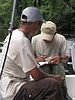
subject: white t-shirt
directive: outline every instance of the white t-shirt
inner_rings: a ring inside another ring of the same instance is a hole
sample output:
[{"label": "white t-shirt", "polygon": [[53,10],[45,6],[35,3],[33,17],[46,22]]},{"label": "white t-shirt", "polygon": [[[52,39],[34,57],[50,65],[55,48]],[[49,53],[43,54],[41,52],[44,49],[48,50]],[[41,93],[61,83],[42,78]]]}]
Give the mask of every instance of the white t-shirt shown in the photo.
[{"label": "white t-shirt", "polygon": [[45,55],[47,57],[62,56],[65,55],[70,56],[68,47],[67,46],[67,42],[64,36],[59,34],[56,34],[53,40],[54,41],[50,41],[52,42],[47,43],[41,38],[41,34],[37,35],[32,38],[32,46],[34,53],[36,57],[41,55]]},{"label": "white t-shirt", "polygon": [[6,61],[3,72],[2,77],[0,83],[1,87],[0,85],[1,89],[1,93],[4,99],[5,100],[13,100],[14,97],[18,91],[21,86],[25,83],[29,81],[29,75],[25,74],[29,71],[35,68],[36,66],[37,68],[37,63],[34,57],[34,56],[31,46],[30,41],[25,37],[24,33],[20,31],[17,29],[13,31],[10,44],[8,52]]}]

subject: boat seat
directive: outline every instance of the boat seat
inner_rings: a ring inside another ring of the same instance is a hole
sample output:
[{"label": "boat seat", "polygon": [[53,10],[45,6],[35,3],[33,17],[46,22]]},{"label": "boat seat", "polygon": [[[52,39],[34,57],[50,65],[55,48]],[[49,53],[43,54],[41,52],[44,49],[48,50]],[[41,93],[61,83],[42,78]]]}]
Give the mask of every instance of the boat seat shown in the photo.
[{"label": "boat seat", "polygon": [[73,99],[71,100],[75,100],[75,75],[66,75],[66,83],[69,96]]}]

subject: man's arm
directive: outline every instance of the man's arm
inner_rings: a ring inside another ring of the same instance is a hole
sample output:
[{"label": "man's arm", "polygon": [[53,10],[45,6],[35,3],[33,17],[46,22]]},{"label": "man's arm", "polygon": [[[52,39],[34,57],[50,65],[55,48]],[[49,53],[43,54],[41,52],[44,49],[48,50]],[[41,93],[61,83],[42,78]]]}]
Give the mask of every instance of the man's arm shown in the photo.
[{"label": "man's arm", "polygon": [[45,73],[41,71],[37,68],[33,68],[35,69],[32,69],[29,73],[35,81],[36,80],[37,80],[45,78],[54,78],[61,83],[63,79],[64,81],[64,79],[62,76],[58,75],[54,75],[50,74],[50,75]]},{"label": "man's arm", "polygon": [[53,64],[66,63],[68,60],[69,56],[65,55],[61,56],[55,56],[49,59],[48,60],[49,64]]}]

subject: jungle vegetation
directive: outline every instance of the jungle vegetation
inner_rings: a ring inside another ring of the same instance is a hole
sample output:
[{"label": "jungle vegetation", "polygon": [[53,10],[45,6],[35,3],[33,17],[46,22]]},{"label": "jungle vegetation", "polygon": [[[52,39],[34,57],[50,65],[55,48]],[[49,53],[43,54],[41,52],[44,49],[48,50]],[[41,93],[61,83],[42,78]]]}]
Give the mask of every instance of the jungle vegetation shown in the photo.
[{"label": "jungle vegetation", "polygon": [[[68,35],[66,34],[70,35],[68,36],[75,35],[75,0],[17,0],[16,8],[15,13],[14,26],[12,26],[16,28],[19,27],[20,17],[22,11],[25,7],[30,6],[35,6],[39,8],[42,14],[44,19],[46,20],[50,20],[54,22],[55,24],[56,22],[57,27],[57,31],[61,34]],[[8,33],[8,31],[10,24],[11,17],[13,4],[13,0],[0,0],[0,41],[3,41],[7,35]]]}]

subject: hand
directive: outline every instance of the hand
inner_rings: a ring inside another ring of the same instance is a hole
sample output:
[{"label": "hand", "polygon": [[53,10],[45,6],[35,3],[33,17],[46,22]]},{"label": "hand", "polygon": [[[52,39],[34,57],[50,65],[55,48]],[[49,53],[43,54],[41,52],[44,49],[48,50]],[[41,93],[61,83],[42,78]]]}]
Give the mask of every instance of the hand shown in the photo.
[{"label": "hand", "polygon": [[37,62],[44,62],[45,60],[45,56],[38,56],[36,59]]},{"label": "hand", "polygon": [[59,64],[61,60],[61,57],[59,56],[54,56],[56,57],[52,57],[49,61],[49,64]]}]

